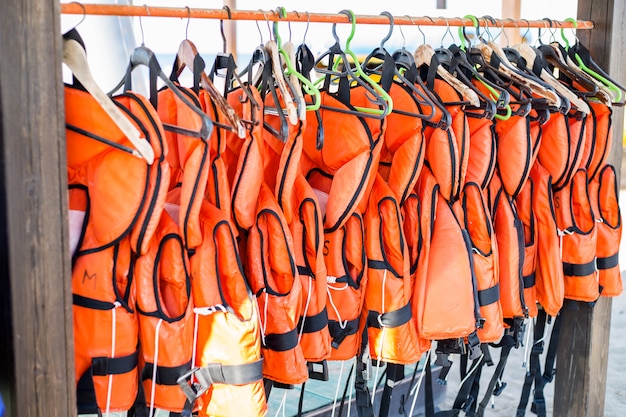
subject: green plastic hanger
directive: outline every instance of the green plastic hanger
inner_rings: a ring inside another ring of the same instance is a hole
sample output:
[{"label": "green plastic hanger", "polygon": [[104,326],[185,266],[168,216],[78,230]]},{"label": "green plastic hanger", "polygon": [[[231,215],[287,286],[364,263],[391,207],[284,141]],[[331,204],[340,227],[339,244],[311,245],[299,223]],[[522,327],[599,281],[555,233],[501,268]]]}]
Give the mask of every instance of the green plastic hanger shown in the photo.
[{"label": "green plastic hanger", "polygon": [[[617,98],[617,102],[621,102],[622,98],[622,90],[609,80],[602,75],[587,67],[580,56],[576,52],[575,59],[577,63],[581,69],[601,82],[611,91],[615,93]],[[565,49],[569,50],[570,46],[569,42],[564,32],[564,28],[561,28],[561,36],[565,43]],[[572,18],[568,18],[564,21],[573,23],[575,28],[577,28],[577,21]]]},{"label": "green plastic hanger", "polygon": [[[276,20],[273,25],[274,35],[278,48],[279,52],[283,58],[287,69],[285,73],[286,76],[295,75],[300,82],[305,93],[313,97],[313,103],[306,106],[306,111],[314,111],[319,109],[321,104],[321,98],[319,89],[308,79],[296,70],[290,58],[282,46],[282,41],[278,31],[278,23]],[[280,18],[286,18],[286,9],[282,6],[278,8]]]},{"label": "green plastic hanger", "polygon": [[[391,113],[393,109],[393,103],[392,99],[384,89],[364,72],[355,53],[350,48],[350,44],[354,36],[356,28],[356,20],[354,12],[350,10],[343,10],[339,13],[348,15],[351,25],[351,31],[345,43],[344,52],[333,64],[332,71],[337,71],[342,60],[347,71],[354,77],[362,80],[377,93],[385,104],[383,109],[372,108],[355,106],[354,109],[362,113],[378,115],[384,117]],[[354,68],[350,67],[350,63],[345,60],[345,55],[347,55],[354,61]],[[336,24],[333,24],[333,34],[336,40],[338,40],[336,33]],[[325,77],[316,80],[316,84],[323,82]]]},{"label": "green plastic hanger", "polygon": [[[490,93],[490,99],[497,103],[500,98],[500,93],[491,86],[483,81],[481,78],[475,77]],[[512,110],[509,103],[507,103],[505,108],[506,114],[503,115],[496,113],[494,117],[499,120],[508,120],[512,114]],[[464,27],[460,26],[458,29],[459,38],[461,42],[460,49],[466,52],[466,36],[464,32]],[[474,24],[474,28],[476,29],[476,36],[479,36],[479,22],[476,16],[470,15],[465,15],[463,18],[471,19]],[[467,46],[471,47],[471,43],[467,39]]]}]

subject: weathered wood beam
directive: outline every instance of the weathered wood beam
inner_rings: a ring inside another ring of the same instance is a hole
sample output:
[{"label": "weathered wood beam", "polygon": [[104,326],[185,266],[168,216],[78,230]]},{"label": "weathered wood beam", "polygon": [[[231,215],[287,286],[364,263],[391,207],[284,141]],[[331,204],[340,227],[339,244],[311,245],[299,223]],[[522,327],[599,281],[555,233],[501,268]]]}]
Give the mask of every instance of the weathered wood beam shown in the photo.
[{"label": "weathered wood beam", "polygon": [[[612,301],[608,298],[601,297],[593,309],[583,305],[580,310],[567,310],[562,312],[563,325],[557,359],[557,373],[556,378],[554,412],[554,417],[592,417],[604,415],[610,322]],[[622,51],[626,35],[623,25],[626,20],[626,4],[620,0],[578,0],[578,19],[594,20],[595,28],[590,31],[579,31],[578,36],[582,43],[589,49],[594,60],[617,80],[623,84],[626,79],[625,67],[626,59]],[[622,141],[624,118],[623,108],[615,107],[613,115],[613,140],[609,162],[616,167],[619,180],[620,174],[623,148]]]},{"label": "weathered wood beam", "polygon": [[60,7],[58,1],[40,0],[2,0],[0,19],[0,142],[0,282],[0,319],[2,323],[0,387],[8,385],[11,415],[23,417],[64,417],[76,415],[71,308],[69,245],[67,226],[67,196],[63,91],[61,72],[62,48],[60,32]]}]

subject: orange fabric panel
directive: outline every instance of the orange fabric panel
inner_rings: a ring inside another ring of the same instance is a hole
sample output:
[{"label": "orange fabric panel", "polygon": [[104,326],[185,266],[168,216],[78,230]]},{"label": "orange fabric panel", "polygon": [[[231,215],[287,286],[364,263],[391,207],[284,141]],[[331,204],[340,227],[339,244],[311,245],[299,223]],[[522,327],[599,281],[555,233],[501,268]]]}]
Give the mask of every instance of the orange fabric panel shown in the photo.
[{"label": "orange fabric panel", "polygon": [[[297,326],[302,309],[301,282],[297,272],[294,254],[293,241],[284,217],[269,187],[263,183],[256,206],[257,215],[255,223],[249,230],[247,245],[245,268],[251,289],[256,296],[261,320],[261,332],[264,342],[262,349],[264,359],[263,366],[263,377],[285,384],[300,384],[307,380],[308,373],[302,350],[298,342]],[[277,343],[286,345],[278,347],[269,341],[277,339]]]},{"label": "orange fabric panel", "polygon": [[[313,362],[319,362],[329,357],[331,348],[330,336],[328,328],[328,313],[326,308],[327,298],[327,273],[324,261],[324,239],[321,209],[315,193],[302,174],[298,173],[295,180],[293,194],[294,217],[289,227],[294,243],[295,257],[302,289],[303,308],[298,329],[302,349],[305,360]],[[322,320],[323,324],[321,329],[317,330],[317,325],[314,331],[307,331],[307,320]]]},{"label": "orange fabric panel", "polygon": [[[587,185],[587,172],[582,168],[576,172],[569,185],[554,194],[554,203],[556,211],[557,224],[562,234],[562,260],[564,265],[565,287],[565,298],[574,300],[592,302],[596,300],[599,296],[598,274],[595,265],[597,242],[597,231],[595,219],[590,202]],[[593,268],[588,273],[567,273],[566,264],[580,266],[593,264]]]},{"label": "orange fabric panel", "polygon": [[589,184],[589,194],[595,217],[600,221],[596,225],[598,232],[596,253],[600,286],[602,287],[601,295],[613,297],[622,294],[623,287],[619,262],[619,248],[621,240],[622,226],[621,211],[619,205],[617,178],[616,169],[611,165],[606,165]]},{"label": "orange fabric panel", "polygon": [[564,280],[560,249],[560,239],[558,233],[552,190],[552,185],[550,173],[536,161],[531,170],[530,176],[533,182],[533,213],[536,220],[537,237],[536,282],[535,286],[537,299],[547,314],[555,317],[562,307],[564,298]]},{"label": "orange fabric panel", "polygon": [[[238,249],[233,225],[227,214],[205,201],[201,210],[201,218],[204,240],[191,260],[193,298],[197,322],[197,334],[195,366],[201,367],[213,363],[228,365],[247,364],[261,360],[261,343],[258,311],[255,305],[256,301],[246,280]],[[199,415],[205,416],[224,415],[239,415],[262,416],[266,414],[267,408],[262,379],[245,385],[213,384],[199,400]]]},{"label": "orange fabric panel", "polygon": [[[490,214],[480,186],[470,182],[464,186],[462,201],[464,212],[465,227],[471,240],[473,249],[472,253],[476,278],[479,302],[482,294],[487,294],[488,290],[495,288],[499,285],[499,275],[498,250]],[[499,299],[492,303],[480,305],[480,313],[485,322],[482,329],[478,329],[477,333],[481,342],[486,343],[498,341],[501,337],[504,329],[501,305]]]},{"label": "orange fabric panel", "polygon": [[[377,174],[364,220],[366,233],[366,252],[368,260],[368,283],[365,293],[364,314],[368,314],[367,321],[370,356],[374,359],[392,363],[410,364],[418,361],[422,353],[410,306],[413,290],[413,283],[411,279],[408,249],[403,232],[403,225],[399,207],[394,193],[379,173]],[[402,318],[390,323],[385,322],[388,316],[400,313],[404,307],[407,311]]]},{"label": "orange fabric panel", "polygon": [[[180,367],[188,364],[188,368],[181,371],[180,375],[192,368],[191,362],[193,346],[193,304],[191,298],[191,283],[190,270],[184,244],[179,234],[179,229],[168,213],[164,211],[156,233],[148,252],[137,260],[135,270],[139,327],[139,337],[143,362],[162,367]],[[154,402],[152,396],[152,373],[142,374],[145,397],[148,407],[153,402],[155,408],[182,413],[187,398],[178,385],[170,385],[154,382]]]}]

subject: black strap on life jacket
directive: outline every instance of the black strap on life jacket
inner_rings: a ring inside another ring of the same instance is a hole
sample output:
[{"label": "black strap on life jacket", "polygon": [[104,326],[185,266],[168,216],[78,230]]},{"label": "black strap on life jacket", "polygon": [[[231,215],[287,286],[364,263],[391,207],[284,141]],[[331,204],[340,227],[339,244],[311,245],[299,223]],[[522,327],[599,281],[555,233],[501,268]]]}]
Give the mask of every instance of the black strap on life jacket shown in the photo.
[{"label": "black strap on life jacket", "polygon": [[540,309],[537,318],[537,322],[534,329],[534,339],[530,356],[529,369],[526,375],[519,404],[517,410],[516,417],[524,417],[530,396],[532,385],[535,384],[533,404],[534,412],[539,417],[546,417],[546,412],[545,399],[543,394],[543,390],[545,383],[541,371],[541,367],[539,357],[543,352],[545,327],[547,316],[544,309]]},{"label": "black strap on life jacket", "polygon": [[92,358],[92,362],[90,368],[82,375],[77,384],[76,397],[78,414],[99,414],[99,409],[97,403],[93,376],[121,375],[132,371],[137,367],[139,351],[137,350],[129,355],[112,358],[106,357],[100,357]]},{"label": "black strap on life jacket", "polygon": [[501,348],[500,358],[493,375],[489,383],[485,394],[482,400],[478,406],[477,417],[483,417],[492,395],[499,396],[506,387],[507,384],[501,381],[502,375],[508,359],[511,349],[516,346],[517,341],[514,335],[505,333],[500,342],[491,346]]},{"label": "black strap on life jacket", "polygon": [[367,385],[367,382],[369,378],[369,362],[365,355],[368,341],[367,332],[367,328],[364,328],[362,336],[360,350],[357,359],[355,379],[355,397],[357,412],[359,417],[374,417],[371,394]]}]

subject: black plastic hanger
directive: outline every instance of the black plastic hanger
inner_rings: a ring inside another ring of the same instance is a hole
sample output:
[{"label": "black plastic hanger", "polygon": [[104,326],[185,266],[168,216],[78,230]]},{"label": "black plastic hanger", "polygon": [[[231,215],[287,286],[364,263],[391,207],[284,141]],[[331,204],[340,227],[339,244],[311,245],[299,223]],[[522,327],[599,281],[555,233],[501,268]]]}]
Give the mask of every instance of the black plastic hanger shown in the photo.
[{"label": "black plastic hanger", "polygon": [[156,110],[158,102],[157,85],[157,78],[161,80],[176,96],[180,100],[192,110],[201,119],[201,127],[199,131],[194,131],[178,127],[175,127],[176,132],[187,136],[196,137],[203,139],[207,139],[211,136],[213,128],[213,124],[210,118],[195,104],[190,101],[187,97],[164,73],[153,51],[143,44],[135,48],[132,53],[125,77],[112,91],[117,91],[123,86],[125,91],[132,91],[132,71],[140,66],[148,67],[149,71],[150,101]]}]

